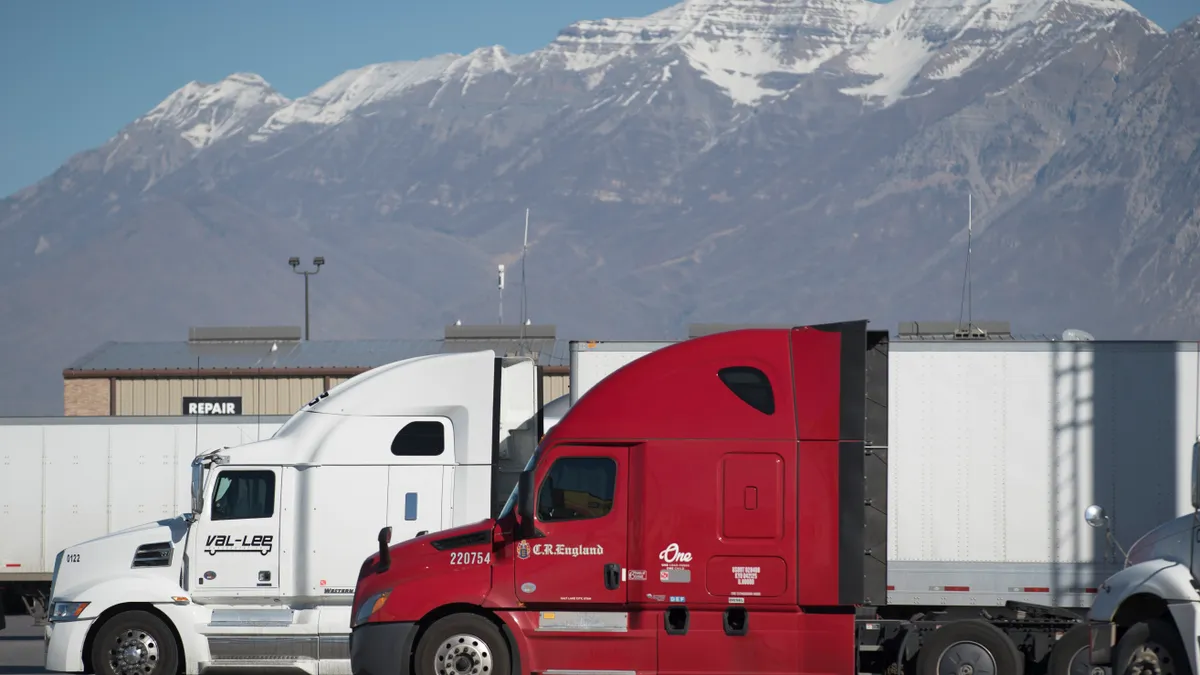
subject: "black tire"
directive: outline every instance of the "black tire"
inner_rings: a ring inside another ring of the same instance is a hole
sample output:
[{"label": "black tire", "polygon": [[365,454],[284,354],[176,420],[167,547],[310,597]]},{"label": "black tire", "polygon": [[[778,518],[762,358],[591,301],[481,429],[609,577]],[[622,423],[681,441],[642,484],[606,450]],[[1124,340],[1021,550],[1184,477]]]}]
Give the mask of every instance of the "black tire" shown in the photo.
[{"label": "black tire", "polygon": [[1023,675],[1025,663],[1022,655],[1007,635],[994,626],[982,620],[964,620],[945,623],[927,638],[917,654],[916,665],[916,675],[956,675],[960,664],[972,663],[974,675]]},{"label": "black tire", "polygon": [[[415,651],[413,675],[510,675],[511,659],[508,645],[497,626],[486,618],[472,614],[453,614],[434,622],[422,635]],[[437,667],[439,663],[447,663],[446,657],[459,660],[447,670],[445,666]]]},{"label": "black tire", "polygon": [[[1186,650],[1174,625],[1161,619],[1153,619],[1146,621],[1138,622],[1125,631],[1115,647],[1112,668],[1113,675],[1126,675],[1142,672],[1134,667],[1136,662],[1152,664],[1156,661],[1163,675],[1192,675]],[[1144,672],[1153,672],[1155,668],[1151,667]]]},{"label": "black tire", "polygon": [[179,664],[179,655],[174,637],[170,629],[160,618],[146,611],[137,610],[118,613],[100,626],[95,635],[91,651],[92,671],[98,675],[176,675]]},{"label": "black tire", "polygon": [[1069,629],[1052,647],[1048,661],[1047,675],[1090,675],[1091,670],[1089,648],[1089,629],[1086,623],[1081,622]]}]

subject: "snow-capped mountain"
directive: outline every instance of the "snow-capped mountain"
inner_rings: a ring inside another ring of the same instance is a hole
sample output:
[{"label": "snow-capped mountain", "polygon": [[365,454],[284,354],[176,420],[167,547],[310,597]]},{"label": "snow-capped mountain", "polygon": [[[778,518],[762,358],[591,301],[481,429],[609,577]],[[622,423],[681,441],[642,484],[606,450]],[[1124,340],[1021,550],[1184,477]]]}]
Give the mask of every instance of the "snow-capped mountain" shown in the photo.
[{"label": "snow-capped mountain", "polygon": [[572,23],[544,48],[518,55],[496,46],[413,61],[364,65],[290,101],[253,73],[238,73],[214,84],[189,83],[96,149],[82,152],[42,181],[0,202],[0,318],[13,329],[0,333],[0,373],[10,410],[53,408],[61,395],[57,369],[107,339],[179,339],[187,325],[301,322],[297,281],[282,262],[292,255],[324,255],[329,262],[313,286],[313,337],[432,335],[454,319],[489,322],[495,315],[494,265],[518,261],[524,208],[532,208],[528,294],[533,320],[559,323],[560,334],[652,338],[678,336],[687,321],[805,321],[867,316],[886,327],[913,318],[958,318],[969,192],[974,204],[975,315],[1006,319],[1031,332],[1080,327],[1105,335],[1175,334],[1200,328],[1190,304],[1196,276],[1183,261],[1200,223],[1193,207],[1197,173],[1195,24],[1166,33],[1119,0],[689,0],[648,16]]},{"label": "snow-capped mountain", "polygon": [[275,92],[260,75],[250,73],[236,73],[211,86],[192,81],[174,93],[134,123],[138,125],[148,125],[155,129],[170,129],[178,132],[182,138],[198,149],[263,124],[263,117],[271,114],[290,103],[289,99]]}]

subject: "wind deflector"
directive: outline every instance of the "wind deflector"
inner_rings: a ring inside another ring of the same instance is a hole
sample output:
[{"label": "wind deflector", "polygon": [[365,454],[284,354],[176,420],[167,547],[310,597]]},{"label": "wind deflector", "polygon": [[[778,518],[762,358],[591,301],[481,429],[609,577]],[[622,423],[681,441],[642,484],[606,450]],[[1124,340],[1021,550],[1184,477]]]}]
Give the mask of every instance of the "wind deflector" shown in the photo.
[{"label": "wind deflector", "polygon": [[827,447],[836,443],[836,475],[830,465],[827,480],[837,482],[836,504],[823,504],[818,510],[837,531],[837,574],[836,605],[877,605],[886,602],[887,574],[886,543],[887,538],[888,332],[868,330],[866,320],[800,327],[793,331],[793,357],[797,405],[796,414],[802,456],[806,441]]}]

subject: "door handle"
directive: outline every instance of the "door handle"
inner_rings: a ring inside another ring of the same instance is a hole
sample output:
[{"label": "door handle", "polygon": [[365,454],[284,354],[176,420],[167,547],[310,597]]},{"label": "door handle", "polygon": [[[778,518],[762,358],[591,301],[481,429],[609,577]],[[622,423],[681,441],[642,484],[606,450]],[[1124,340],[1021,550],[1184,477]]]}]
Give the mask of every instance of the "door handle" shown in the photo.
[{"label": "door handle", "polygon": [[604,574],[605,588],[609,590],[615,590],[619,587],[620,579],[620,565],[617,563],[609,563],[604,565]]}]

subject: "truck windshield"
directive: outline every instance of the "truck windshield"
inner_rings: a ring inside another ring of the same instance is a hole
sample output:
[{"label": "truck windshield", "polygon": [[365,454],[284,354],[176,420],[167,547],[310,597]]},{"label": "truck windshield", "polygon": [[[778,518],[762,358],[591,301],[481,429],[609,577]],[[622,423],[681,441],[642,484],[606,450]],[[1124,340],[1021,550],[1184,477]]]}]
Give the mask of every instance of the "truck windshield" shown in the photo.
[{"label": "truck windshield", "polygon": [[[517,498],[518,485],[514,485],[506,502],[502,510],[496,520],[504,519],[515,507],[515,503]],[[523,471],[530,471],[535,467],[543,448],[542,444],[538,444],[524,468]]]}]

